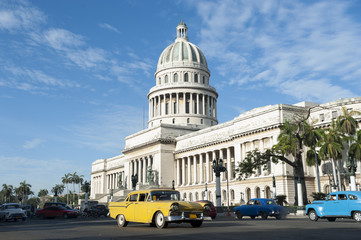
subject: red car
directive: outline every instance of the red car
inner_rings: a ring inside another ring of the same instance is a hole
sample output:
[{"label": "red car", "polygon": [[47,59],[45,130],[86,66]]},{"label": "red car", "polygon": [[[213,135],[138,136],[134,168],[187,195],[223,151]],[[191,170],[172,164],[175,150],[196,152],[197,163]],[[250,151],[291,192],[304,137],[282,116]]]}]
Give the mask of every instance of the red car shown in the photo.
[{"label": "red car", "polygon": [[210,218],[215,219],[217,214],[216,209],[211,201],[205,200],[198,200],[200,201],[196,201],[196,202],[204,204],[204,205],[208,205],[210,208],[211,209],[209,213],[209,217],[212,217]]},{"label": "red car", "polygon": [[57,217],[68,218],[72,217],[74,218],[78,216],[78,210],[68,209],[62,206],[50,206],[45,208],[37,210],[36,212],[36,216],[40,218],[53,218]]}]

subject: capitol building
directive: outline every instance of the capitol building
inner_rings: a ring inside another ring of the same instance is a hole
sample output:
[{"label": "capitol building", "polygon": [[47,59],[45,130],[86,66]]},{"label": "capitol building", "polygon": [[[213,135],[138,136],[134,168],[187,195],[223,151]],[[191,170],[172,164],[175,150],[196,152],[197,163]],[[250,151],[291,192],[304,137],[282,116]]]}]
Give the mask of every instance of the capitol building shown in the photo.
[{"label": "capitol building", "polygon": [[[339,100],[322,104],[307,102],[303,102],[292,105],[282,104],[263,106],[243,113],[228,122],[219,123],[217,119],[217,102],[218,94],[215,88],[211,86],[211,79],[206,58],[200,49],[188,40],[186,23],[181,22],[177,27],[177,36],[174,42],[163,50],[159,58],[155,76],[155,85],[148,92],[149,110],[148,127],[125,138],[125,146],[120,155],[105,159],[98,159],[92,163],[91,178],[91,199],[103,202],[122,200],[132,189],[142,189],[154,187],[173,187],[181,193],[182,198],[191,201],[207,199],[216,203],[216,181],[211,162],[216,159],[222,159],[226,172],[221,173],[221,197],[222,205],[236,205],[255,197],[271,197],[275,195],[286,195],[288,203],[293,204],[297,191],[292,167],[281,162],[277,164],[271,163],[267,170],[259,169],[247,179],[240,181],[234,171],[249,151],[257,149],[263,151],[276,144],[280,129],[285,120],[306,112],[311,107],[311,119],[317,120],[316,127],[326,127],[342,113],[342,109],[361,111],[361,97]],[[317,192],[316,168],[303,163],[308,197],[312,201],[311,192]],[[326,170],[328,161],[324,161],[320,167],[321,192],[330,192],[330,174]],[[357,191],[361,189],[360,163],[359,161],[356,176]],[[348,174],[344,172],[343,188],[349,190]],[[355,119],[361,124],[361,116],[356,116]],[[304,162],[306,157],[304,150],[303,156]]]}]

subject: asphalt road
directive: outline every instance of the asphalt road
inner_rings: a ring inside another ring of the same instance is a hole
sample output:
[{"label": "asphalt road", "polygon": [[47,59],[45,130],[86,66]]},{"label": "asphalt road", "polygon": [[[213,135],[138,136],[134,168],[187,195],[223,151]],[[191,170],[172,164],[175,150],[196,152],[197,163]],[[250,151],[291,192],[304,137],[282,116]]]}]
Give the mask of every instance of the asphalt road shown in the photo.
[{"label": "asphalt road", "polygon": [[171,224],[165,229],[158,229],[147,224],[140,224],[130,223],[126,228],[118,228],[115,220],[109,218],[65,219],[31,219],[25,222],[0,222],[0,240],[4,240],[21,239],[21,240],[34,239],[38,240],[45,239],[132,239],[154,239],[158,240],[173,239],[184,239],[188,240],[193,239],[253,239],[285,239],[289,240],[300,239],[306,240],[313,239],[335,239],[339,240],[361,239],[361,224],[349,219],[338,219],[334,222],[329,222],[326,220],[320,220],[317,222],[312,222],[304,217],[290,217],[284,220],[277,220],[273,218],[266,220],[245,218],[241,220],[237,220],[232,217],[218,217],[214,221],[204,222],[200,228],[193,228],[188,224]]}]

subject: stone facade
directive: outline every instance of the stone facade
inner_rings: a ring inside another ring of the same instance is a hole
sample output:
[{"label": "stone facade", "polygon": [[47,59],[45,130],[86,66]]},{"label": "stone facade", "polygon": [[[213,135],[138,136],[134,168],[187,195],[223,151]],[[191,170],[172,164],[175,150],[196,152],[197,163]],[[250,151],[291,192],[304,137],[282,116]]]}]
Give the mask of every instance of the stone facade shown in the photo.
[{"label": "stone facade", "polygon": [[[241,114],[232,120],[221,124],[217,122],[217,91],[209,85],[210,75],[204,55],[194,44],[188,43],[187,28],[183,22],[177,26],[177,38],[174,44],[167,47],[160,56],[156,73],[156,86],[151,89],[148,95],[149,103],[149,120],[147,129],[126,137],[122,155],[107,159],[99,159],[92,163],[91,184],[91,198],[108,202],[110,195],[121,198],[134,188],[158,187],[170,187],[174,184],[175,188],[180,191],[184,199],[191,200],[208,199],[215,202],[215,176],[212,170],[212,160],[222,158],[229,174],[221,173],[222,205],[235,205],[254,197],[272,197],[275,190],[277,195],[286,195],[288,203],[293,204],[297,193],[292,168],[285,164],[271,164],[268,171],[260,169],[248,179],[241,181],[237,180],[234,170],[250,150],[258,149],[262,151],[277,143],[277,138],[280,132],[280,126],[287,119],[292,119],[307,112],[311,106],[311,119],[317,120],[316,126],[321,128],[329,126],[332,120],[342,113],[342,107],[354,110],[361,111],[361,98],[343,99],[323,104],[304,102],[293,105],[279,104],[260,107]],[[317,185],[315,178],[316,172],[315,167],[309,167],[304,162],[307,191],[309,195],[316,191]],[[326,192],[330,191],[328,174],[321,171],[324,167],[320,165],[320,175],[322,191]],[[357,188],[360,189],[360,163],[358,163],[357,176]],[[348,181],[344,181],[345,189],[349,188]],[[361,116],[355,116],[360,125]],[[277,184],[273,189],[273,176]],[[188,76],[186,82],[185,72]]]}]

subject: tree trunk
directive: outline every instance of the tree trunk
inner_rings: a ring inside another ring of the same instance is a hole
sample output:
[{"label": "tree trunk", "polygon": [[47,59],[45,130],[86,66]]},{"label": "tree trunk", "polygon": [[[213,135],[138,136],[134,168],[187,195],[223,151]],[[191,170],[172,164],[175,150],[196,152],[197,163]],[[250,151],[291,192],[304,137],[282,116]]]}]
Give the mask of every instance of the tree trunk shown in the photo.
[{"label": "tree trunk", "polygon": [[[300,180],[302,188],[303,204],[304,206],[307,205],[308,201],[307,200],[307,192],[305,179],[304,174],[303,164],[302,160],[302,156],[301,154],[297,154],[296,163],[297,167],[296,168],[296,172],[297,176]],[[298,198],[297,201],[298,203]]]},{"label": "tree trunk", "polygon": [[334,182],[332,188],[333,186],[333,191],[335,191],[337,186],[339,185],[338,183],[336,171],[335,161],[332,159],[331,160],[333,171],[333,178]]}]

